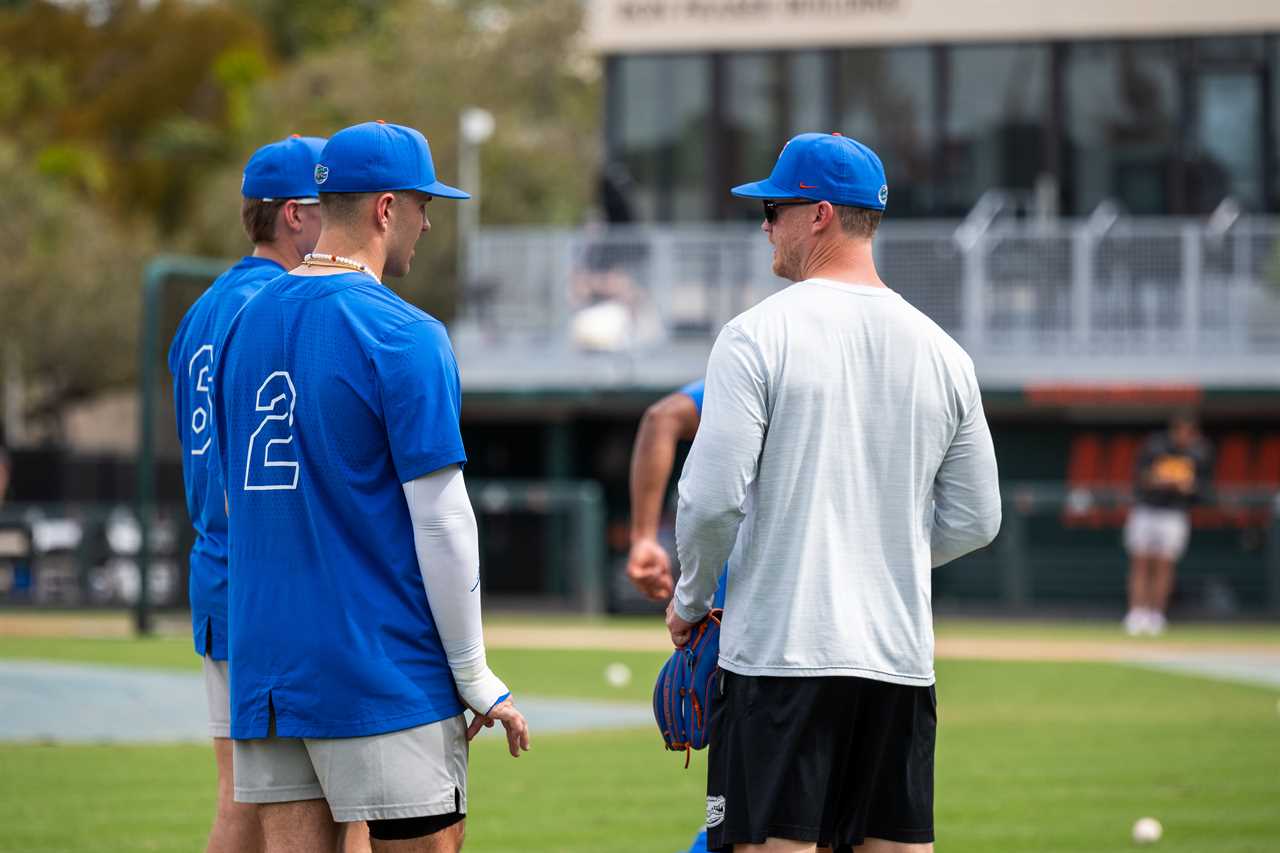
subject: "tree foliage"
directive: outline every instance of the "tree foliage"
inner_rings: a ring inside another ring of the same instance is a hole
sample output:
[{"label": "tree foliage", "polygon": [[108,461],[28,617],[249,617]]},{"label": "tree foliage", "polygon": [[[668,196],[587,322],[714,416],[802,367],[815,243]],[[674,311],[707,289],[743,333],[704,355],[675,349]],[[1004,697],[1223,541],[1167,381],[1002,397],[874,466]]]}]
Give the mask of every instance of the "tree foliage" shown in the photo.
[{"label": "tree foliage", "polygon": [[[356,122],[379,119],[415,126],[428,136],[439,173],[446,182],[458,180],[458,115],[467,106],[483,106],[496,116],[496,135],[481,148],[483,182],[481,222],[491,224],[578,222],[589,203],[598,155],[599,87],[594,66],[582,57],[577,42],[583,6],[576,0],[491,3],[405,2],[392,8],[361,38],[309,54],[255,91],[255,106],[245,143],[279,138],[291,132],[324,135]],[[403,283],[390,282],[406,296],[435,313],[451,316],[455,293],[456,203],[440,200],[430,207],[433,229],[420,244],[413,274]],[[201,225],[192,229],[190,249],[206,254],[226,254],[243,239],[222,224],[226,215],[211,207],[201,211]],[[219,179],[221,187],[232,185],[229,174]],[[226,192],[208,198],[219,205]]]},{"label": "tree foliage", "polygon": [[90,4],[32,3],[0,14],[0,113],[8,133],[47,177],[63,180],[79,191],[90,191],[108,208],[146,214],[167,233],[181,225],[183,208],[201,189],[200,174],[234,153],[228,142],[247,118],[245,105],[249,90],[266,77],[270,64],[264,32],[254,21],[221,4],[122,0],[106,5],[105,19],[95,20],[100,8]]},{"label": "tree foliage", "polygon": [[[578,42],[584,5],[577,0],[153,0],[101,0],[91,3],[35,1],[0,6],[0,201],[6,204],[0,232],[17,257],[0,276],[0,339],[18,344],[22,367],[49,412],[73,398],[133,380],[141,276],[147,259],[160,249],[233,258],[248,249],[238,223],[240,171],[255,147],[294,132],[324,136],[353,123],[379,118],[419,127],[429,137],[442,180],[457,182],[458,115],[467,106],[485,107],[496,115],[497,133],[482,149],[483,223],[573,223],[589,204],[599,146],[599,73]],[[411,278],[394,287],[447,320],[454,304],[455,202],[432,204],[433,231],[422,239]]]},{"label": "tree foliage", "polygon": [[12,248],[0,276],[0,355],[16,358],[29,383],[28,415],[55,429],[60,407],[110,386],[126,382],[133,376],[137,354],[138,282],[147,257],[157,249],[152,229],[145,219],[128,221],[115,216],[66,185],[46,179],[9,144],[0,143],[0,209],[9,212],[0,218],[0,244]]}]

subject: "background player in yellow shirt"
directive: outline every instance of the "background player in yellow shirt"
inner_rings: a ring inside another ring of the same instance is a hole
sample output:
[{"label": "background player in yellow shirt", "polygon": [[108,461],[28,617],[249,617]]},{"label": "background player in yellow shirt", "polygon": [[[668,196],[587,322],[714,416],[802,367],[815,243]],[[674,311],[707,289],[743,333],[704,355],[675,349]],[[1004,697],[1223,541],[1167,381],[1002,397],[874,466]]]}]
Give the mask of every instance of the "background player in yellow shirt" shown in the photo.
[{"label": "background player in yellow shirt", "polygon": [[1134,503],[1124,530],[1125,547],[1130,556],[1129,607],[1124,624],[1129,635],[1162,633],[1166,625],[1166,613],[1174,582],[1176,564],[1185,551],[1189,536],[1189,508],[1201,495],[1211,478],[1211,447],[1201,434],[1195,416],[1187,411],[1172,417],[1168,431],[1154,435],[1144,445],[1135,467]]}]

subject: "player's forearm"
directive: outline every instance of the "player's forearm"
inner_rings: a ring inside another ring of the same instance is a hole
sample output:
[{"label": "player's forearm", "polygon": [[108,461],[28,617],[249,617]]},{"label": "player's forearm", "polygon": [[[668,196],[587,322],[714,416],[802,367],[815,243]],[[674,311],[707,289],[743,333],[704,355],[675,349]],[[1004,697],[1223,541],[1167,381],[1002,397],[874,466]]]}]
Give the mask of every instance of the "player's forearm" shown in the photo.
[{"label": "player's forearm", "polygon": [[966,469],[959,479],[953,479],[942,488],[935,487],[935,504],[930,544],[932,566],[936,568],[991,543],[998,533],[1002,522],[1002,507],[994,456],[980,451],[974,460],[955,460],[955,464]]},{"label": "player's forearm", "polygon": [[687,621],[695,621],[710,609],[720,571],[732,551],[740,527],[745,517],[744,506],[747,489],[754,476],[753,459],[758,447],[748,431],[715,433],[713,428],[700,435],[691,452],[680,481],[676,530],[677,548],[681,569],[681,577],[675,592],[676,613]]},{"label": "player's forearm", "polygon": [[930,542],[932,567],[936,568],[989,544],[993,541],[1000,528],[1002,516],[998,492],[980,500],[971,507],[962,509],[952,508],[935,516]]},{"label": "player's forearm", "polygon": [[746,496],[754,481],[768,423],[767,372],[758,347],[743,333],[730,326],[721,331],[708,362],[704,415],[680,479],[677,519],[677,548],[681,566],[681,578],[674,595],[676,615],[693,622],[710,610],[719,573],[732,551],[745,514]]},{"label": "player's forearm", "polygon": [[417,557],[433,618],[460,695],[473,710],[485,713],[509,694],[508,687],[488,668],[483,636],[479,582],[479,550],[476,523],[460,468],[451,466],[403,485],[412,523]]},{"label": "player's forearm", "polygon": [[686,621],[695,622],[704,616],[711,608],[720,571],[732,551],[743,516],[740,509],[701,507],[685,500],[682,494],[677,516],[677,547],[680,560],[681,574],[674,596],[676,614]]},{"label": "player's forearm", "polygon": [[998,533],[1002,520],[1002,511],[998,467],[988,425],[975,387],[974,398],[935,477],[933,523],[931,533],[931,564],[935,568],[989,544]]},{"label": "player's forearm", "polygon": [[631,522],[631,539],[656,538],[660,522],[663,500],[674,461],[678,439],[669,419],[651,410],[642,419],[633,450],[630,473]]}]

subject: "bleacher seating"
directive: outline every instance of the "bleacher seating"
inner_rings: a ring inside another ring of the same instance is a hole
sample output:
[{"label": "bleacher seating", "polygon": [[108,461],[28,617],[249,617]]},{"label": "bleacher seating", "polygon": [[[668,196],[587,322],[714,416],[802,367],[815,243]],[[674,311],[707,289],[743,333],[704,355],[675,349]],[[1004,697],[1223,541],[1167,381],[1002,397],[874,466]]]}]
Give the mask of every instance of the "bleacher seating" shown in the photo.
[{"label": "bleacher seating", "polygon": [[1102,517],[1093,495],[1105,487],[1103,472],[1103,439],[1095,433],[1081,433],[1073,439],[1069,455],[1067,476],[1068,498],[1064,512],[1064,522],[1069,526],[1097,527],[1101,525]]},{"label": "bleacher seating", "polygon": [[[1069,499],[1063,512],[1063,524],[1076,528],[1111,528],[1123,525],[1132,497],[1132,481],[1137,455],[1146,436],[1128,432],[1101,435],[1095,432],[1082,432],[1071,440],[1066,475]],[[1211,503],[1193,508],[1192,521],[1195,528],[1209,529],[1261,527],[1270,523],[1273,511],[1248,500],[1260,492],[1280,492],[1280,433],[1258,436],[1244,432],[1232,432],[1216,438]]]},{"label": "bleacher seating", "polygon": [[[1252,467],[1249,486],[1256,490],[1265,490],[1280,494],[1280,434],[1266,436],[1261,439],[1256,458],[1256,464]],[[1272,515],[1272,509],[1268,507],[1252,507],[1249,512],[1251,526],[1268,524]]]}]

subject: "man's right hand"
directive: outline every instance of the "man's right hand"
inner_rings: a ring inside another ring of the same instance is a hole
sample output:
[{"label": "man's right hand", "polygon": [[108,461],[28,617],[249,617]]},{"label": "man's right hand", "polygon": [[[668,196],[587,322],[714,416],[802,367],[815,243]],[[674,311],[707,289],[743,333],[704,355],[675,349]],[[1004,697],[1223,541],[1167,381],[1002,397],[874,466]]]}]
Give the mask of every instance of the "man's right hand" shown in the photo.
[{"label": "man's right hand", "polygon": [[641,538],[634,541],[631,547],[626,568],[627,577],[640,592],[653,601],[665,601],[672,595],[674,587],[671,574],[670,559],[665,549],[654,538]]},{"label": "man's right hand", "polygon": [[518,758],[521,751],[529,751],[530,741],[528,724],[521,712],[517,709],[511,699],[507,698],[493,707],[487,714],[476,714],[469,725],[466,735],[468,741],[472,740],[481,729],[493,727],[495,721],[501,722],[506,732],[509,750],[512,757]]}]

